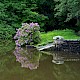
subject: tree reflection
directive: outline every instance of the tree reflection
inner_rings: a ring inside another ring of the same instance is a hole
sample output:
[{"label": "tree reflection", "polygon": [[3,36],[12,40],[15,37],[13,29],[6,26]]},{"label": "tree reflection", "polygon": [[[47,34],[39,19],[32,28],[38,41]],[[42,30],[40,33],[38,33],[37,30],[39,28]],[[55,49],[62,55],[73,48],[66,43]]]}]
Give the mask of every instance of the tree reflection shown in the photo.
[{"label": "tree reflection", "polygon": [[39,67],[39,62],[41,54],[37,49],[30,46],[25,47],[27,48],[17,47],[16,45],[15,49],[14,54],[16,57],[16,62],[17,60],[20,64],[21,62],[21,67],[29,68],[30,70],[35,69],[37,69],[38,65]]}]

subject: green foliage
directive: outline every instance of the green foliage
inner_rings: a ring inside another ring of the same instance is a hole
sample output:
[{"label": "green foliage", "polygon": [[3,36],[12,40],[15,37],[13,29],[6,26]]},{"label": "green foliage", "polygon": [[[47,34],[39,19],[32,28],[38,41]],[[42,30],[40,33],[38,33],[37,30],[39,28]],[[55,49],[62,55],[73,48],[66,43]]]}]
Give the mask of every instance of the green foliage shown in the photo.
[{"label": "green foliage", "polygon": [[43,14],[49,18],[46,20],[44,25],[46,25],[41,28],[46,31],[47,31],[55,29],[56,28],[55,24],[56,26],[54,15],[54,8],[55,4],[54,0],[37,0],[37,3],[38,9],[37,9],[40,14]]},{"label": "green foliage", "polygon": [[23,0],[17,1],[19,0],[15,1],[17,0],[11,1],[13,0],[7,1],[9,0],[4,0],[0,2],[0,24],[1,22],[0,27],[0,38],[3,39],[1,38],[6,39],[12,38],[12,37],[15,33],[16,28],[18,28],[22,25],[20,24],[26,22],[28,23],[33,22],[39,22],[40,26],[43,27],[44,26],[44,22],[46,18],[47,20],[47,17],[43,15],[38,13],[36,10],[37,9],[36,0],[26,0],[28,1]]},{"label": "green foliage", "polygon": [[[74,24],[74,27],[75,25],[79,26],[77,27],[78,29],[77,30],[80,29],[80,18],[79,18],[80,17],[79,15],[80,15],[80,0],[57,0],[57,1],[55,0],[57,4],[56,4],[55,9],[53,10],[58,11],[56,12],[55,17],[62,17],[63,18],[65,17],[65,19],[63,20],[64,22],[70,22],[70,20],[72,20],[72,19],[76,19],[76,22],[74,20],[75,24]],[[72,25],[73,23],[71,22]],[[70,24],[69,25],[70,25]],[[78,28],[79,27],[79,28]]]},{"label": "green foliage", "polygon": [[2,0],[0,3],[0,39],[9,39],[13,38],[13,37],[15,34],[17,28],[20,28],[21,24],[21,23],[25,23],[25,22],[29,23],[32,22],[36,23],[38,22],[40,26],[40,30],[43,31],[51,31],[55,29],[67,29],[65,28],[76,30],[76,31],[80,30],[80,8],[79,10],[80,6],[80,0],[13,0],[15,1],[11,0],[10,1],[8,0]]},{"label": "green foliage", "polygon": [[15,33],[15,29],[10,26],[11,25],[4,24],[0,24],[0,39],[5,39],[3,40],[7,39],[11,39],[13,34]]}]

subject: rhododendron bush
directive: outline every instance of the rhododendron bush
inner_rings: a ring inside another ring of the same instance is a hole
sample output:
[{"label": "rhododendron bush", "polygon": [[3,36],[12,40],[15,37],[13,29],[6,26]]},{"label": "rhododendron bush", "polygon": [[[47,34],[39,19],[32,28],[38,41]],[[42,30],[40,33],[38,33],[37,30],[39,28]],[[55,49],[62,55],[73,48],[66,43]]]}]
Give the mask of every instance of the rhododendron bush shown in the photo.
[{"label": "rhododendron bush", "polygon": [[18,29],[17,30],[15,37],[14,35],[15,42],[17,46],[21,46],[26,44],[27,45],[31,45],[36,44],[40,42],[40,30],[39,32],[40,28],[38,24],[39,23],[33,23],[33,22],[29,24],[27,23],[22,23],[22,27]]}]

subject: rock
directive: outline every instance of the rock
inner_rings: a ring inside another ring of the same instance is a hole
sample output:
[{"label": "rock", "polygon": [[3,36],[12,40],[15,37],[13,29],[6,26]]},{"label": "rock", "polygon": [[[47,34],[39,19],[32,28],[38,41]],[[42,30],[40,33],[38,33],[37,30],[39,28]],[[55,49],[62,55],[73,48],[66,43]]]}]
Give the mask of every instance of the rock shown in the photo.
[{"label": "rock", "polygon": [[60,36],[54,36],[53,39],[55,44],[59,44],[63,43],[64,39],[64,37]]},{"label": "rock", "polygon": [[65,38],[61,36],[54,36],[53,39],[56,40],[58,39],[61,40]]}]

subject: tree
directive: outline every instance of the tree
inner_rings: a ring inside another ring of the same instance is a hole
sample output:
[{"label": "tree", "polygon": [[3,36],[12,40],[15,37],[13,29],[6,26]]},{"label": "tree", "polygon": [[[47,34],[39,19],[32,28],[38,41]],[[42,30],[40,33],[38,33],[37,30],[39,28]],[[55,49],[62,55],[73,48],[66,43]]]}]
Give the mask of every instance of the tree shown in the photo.
[{"label": "tree", "polygon": [[47,31],[53,30],[57,27],[55,27],[56,24],[54,16],[54,8],[55,4],[54,0],[37,0],[37,3],[38,9],[37,9],[39,13],[44,15],[48,17],[48,18],[45,22],[44,30]]},{"label": "tree", "polygon": [[76,18],[77,21],[76,24],[78,27],[76,28],[80,29],[80,17],[79,19],[80,15],[79,17],[80,13],[80,0],[55,0],[57,4],[55,7],[55,11],[56,11],[55,17],[65,16],[65,18],[64,22],[68,22],[72,19]]},{"label": "tree", "polygon": [[14,35],[16,30],[16,28],[22,27],[21,26],[21,24],[25,22],[29,23],[32,22],[38,22],[41,27],[45,25],[43,25],[44,23],[44,22],[47,18],[47,17],[43,15],[38,13],[36,9],[37,9],[36,0],[13,0],[15,1],[11,0],[10,1],[8,0],[4,0],[0,2],[0,24],[1,22],[0,27],[0,38],[4,38],[3,39],[7,38],[8,39],[14,37],[11,35]]}]

